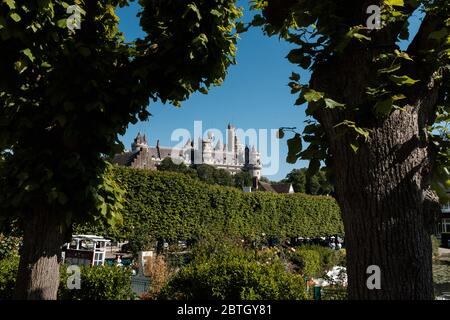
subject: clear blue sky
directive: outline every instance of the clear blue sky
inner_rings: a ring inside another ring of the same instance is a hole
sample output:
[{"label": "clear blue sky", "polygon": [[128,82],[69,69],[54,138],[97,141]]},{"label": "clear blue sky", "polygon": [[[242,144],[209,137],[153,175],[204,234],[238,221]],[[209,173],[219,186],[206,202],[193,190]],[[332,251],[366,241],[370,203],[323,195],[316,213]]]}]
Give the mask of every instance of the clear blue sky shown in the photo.
[{"label": "clear blue sky", "polygon": [[[184,128],[193,132],[194,121],[203,120],[203,129],[212,128],[217,128],[225,132],[227,124],[231,122],[237,127],[246,130],[251,128],[258,129],[274,129],[285,126],[303,129],[305,117],[304,106],[300,107],[293,106],[296,96],[290,94],[290,89],[287,85],[291,72],[294,71],[301,74],[303,80],[309,80],[309,72],[302,71],[297,67],[289,63],[285,57],[291,49],[290,45],[275,37],[269,38],[263,35],[260,29],[254,29],[242,35],[238,43],[237,65],[231,67],[223,86],[212,88],[208,95],[195,94],[187,101],[183,103],[181,108],[177,108],[169,104],[151,103],[149,109],[153,116],[148,121],[129,126],[127,132],[121,139],[127,149],[139,131],[146,133],[152,146],[159,139],[161,144],[165,146],[174,146],[176,142],[171,141],[171,134],[175,129]],[[129,42],[144,35],[139,26],[139,21],[136,15],[139,9],[135,2],[129,6],[119,10],[120,28]],[[280,141],[280,167],[277,174],[267,177],[272,180],[279,180],[283,178],[293,169],[307,166],[307,162],[301,161],[294,165],[287,164],[285,160],[287,153],[286,139]],[[247,1],[239,1],[243,7],[247,7]],[[247,11],[244,21],[251,19]],[[418,24],[414,23],[415,30]]]}]

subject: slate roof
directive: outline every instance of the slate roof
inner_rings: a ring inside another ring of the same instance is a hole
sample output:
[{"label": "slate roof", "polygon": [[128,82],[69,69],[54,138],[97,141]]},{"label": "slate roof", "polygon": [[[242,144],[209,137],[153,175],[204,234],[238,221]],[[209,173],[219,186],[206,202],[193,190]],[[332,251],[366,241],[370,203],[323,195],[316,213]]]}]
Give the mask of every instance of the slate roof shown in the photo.
[{"label": "slate roof", "polygon": [[277,193],[290,193],[291,188],[291,184],[289,183],[285,183],[281,184],[273,184],[272,187]]},{"label": "slate roof", "polygon": [[272,192],[277,193],[277,192],[272,186],[270,183],[263,182],[259,181],[258,184],[258,190],[261,191],[268,192]]},{"label": "slate roof", "polygon": [[131,166],[131,165],[133,161],[138,155],[140,151],[136,151],[138,152],[127,152],[120,154],[116,154],[113,159],[112,162],[113,164],[117,164],[121,166]]}]

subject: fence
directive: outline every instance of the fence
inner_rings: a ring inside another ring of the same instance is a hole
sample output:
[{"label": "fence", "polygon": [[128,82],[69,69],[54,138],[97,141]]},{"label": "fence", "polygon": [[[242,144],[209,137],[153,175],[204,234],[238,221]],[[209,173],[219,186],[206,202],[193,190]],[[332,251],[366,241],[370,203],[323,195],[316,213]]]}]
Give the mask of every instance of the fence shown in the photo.
[{"label": "fence", "polygon": [[132,291],[138,296],[142,295],[141,294],[149,292],[150,286],[150,278],[143,276],[138,276],[140,275],[136,276],[132,276],[131,283]]},{"label": "fence", "polygon": [[347,298],[347,292],[345,288],[319,287],[321,286],[312,286],[307,288],[307,291],[308,299],[313,300],[346,300]]}]

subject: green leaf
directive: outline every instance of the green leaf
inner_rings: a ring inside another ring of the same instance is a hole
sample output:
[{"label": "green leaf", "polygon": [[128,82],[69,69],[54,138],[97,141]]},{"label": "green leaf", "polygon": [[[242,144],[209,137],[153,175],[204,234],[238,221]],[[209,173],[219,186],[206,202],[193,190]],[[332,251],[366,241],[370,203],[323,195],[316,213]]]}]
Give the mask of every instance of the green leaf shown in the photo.
[{"label": "green leaf", "polygon": [[61,19],[57,21],[57,26],[61,28],[67,28],[67,19]]},{"label": "green leaf", "polygon": [[207,89],[203,87],[202,87],[197,90],[201,93],[206,95],[207,93],[208,95],[208,89]]},{"label": "green leaf", "polygon": [[51,68],[51,65],[47,62],[43,61],[45,62],[42,62],[41,67],[44,68]]},{"label": "green leaf", "polygon": [[393,103],[394,101],[392,97],[388,97],[390,98],[380,101],[378,101],[375,105],[375,112],[380,115],[388,115],[391,111],[393,107]]},{"label": "green leaf", "polygon": [[359,151],[359,146],[355,143],[351,143],[350,145],[351,149],[355,152],[353,153],[357,153],[358,149]]},{"label": "green leaf", "polygon": [[23,73],[27,68],[27,66],[25,62],[21,60],[15,62],[15,68],[19,73]]},{"label": "green leaf", "polygon": [[186,10],[182,16],[183,19],[186,18],[187,14],[192,11],[193,12],[194,12],[197,18],[197,20],[201,20],[202,19],[201,14],[198,8],[194,3],[191,3],[187,5],[187,9]]},{"label": "green leaf", "polygon": [[6,0],[4,1],[8,6],[11,10],[12,10],[16,8],[15,4],[15,0]]},{"label": "green leaf", "polygon": [[295,81],[299,81],[300,79],[300,75],[297,73],[292,72],[292,74],[290,78],[290,80]]},{"label": "green leaf", "polygon": [[395,52],[397,56],[397,57],[404,58],[402,59],[413,61],[413,60],[409,55],[407,52],[400,51],[396,49]]},{"label": "green leaf", "polygon": [[357,33],[353,33],[352,36],[352,37],[357,39],[360,40],[365,40],[370,41],[371,39],[371,37],[366,36],[362,34]]},{"label": "green leaf", "polygon": [[327,98],[324,99],[326,106],[326,108],[330,109],[341,108],[345,107],[345,104],[339,103],[331,99]]},{"label": "green leaf", "polygon": [[358,134],[366,138],[368,138],[370,133],[369,132],[369,131],[360,127],[356,127],[355,125],[354,129]]},{"label": "green leaf", "polygon": [[307,102],[316,102],[322,99],[323,99],[323,93],[315,91],[316,90],[310,89],[308,91],[304,93],[304,98],[305,98]]},{"label": "green leaf", "polygon": [[429,39],[437,40],[439,41],[445,38],[446,38],[449,33],[450,32],[446,29],[448,28],[442,28],[442,29],[432,32],[429,35]]},{"label": "green leaf", "polygon": [[385,0],[385,3],[390,6],[397,6],[402,7],[406,4],[404,4],[404,0]]},{"label": "green leaf", "polygon": [[387,73],[391,73],[397,71],[401,68],[401,64],[398,64],[391,66],[387,68],[380,69],[379,68],[378,73],[382,74]]},{"label": "green leaf", "polygon": [[415,80],[406,75],[402,76],[391,75],[390,78],[393,82],[399,86],[403,86],[403,85],[407,86],[411,86],[415,84],[421,80]]},{"label": "green leaf", "polygon": [[35,58],[30,49],[28,48],[23,50],[22,49],[22,53],[26,56],[28,57],[31,62],[34,62]]},{"label": "green leaf", "polygon": [[396,101],[406,99],[406,96],[402,94],[398,94],[393,96],[392,97],[393,101]]},{"label": "green leaf", "polygon": [[21,21],[21,17],[16,13],[11,13],[10,16],[15,22],[17,22]]},{"label": "green leaf", "polygon": [[290,139],[287,140],[288,150],[288,155],[286,159],[288,163],[292,164],[296,163],[296,162],[300,155],[300,153],[302,149],[302,144],[301,135],[297,133],[296,133],[294,137]]},{"label": "green leaf", "polygon": [[311,63],[311,57],[305,55],[304,51],[301,49],[292,49],[286,57],[291,63],[300,65],[303,69],[308,69]]},{"label": "green leaf", "polygon": [[294,105],[298,106],[303,104],[307,102],[306,99],[305,99],[303,94],[302,93],[296,101],[295,101]]}]

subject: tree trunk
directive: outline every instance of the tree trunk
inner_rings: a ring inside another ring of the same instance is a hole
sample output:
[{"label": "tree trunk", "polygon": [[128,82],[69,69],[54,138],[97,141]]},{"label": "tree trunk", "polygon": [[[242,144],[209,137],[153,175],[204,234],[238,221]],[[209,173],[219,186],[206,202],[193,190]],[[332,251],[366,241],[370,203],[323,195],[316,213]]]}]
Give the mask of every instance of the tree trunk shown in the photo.
[{"label": "tree trunk", "polygon": [[35,209],[24,224],[24,236],[23,243],[15,292],[14,299],[31,300],[56,300],[59,283],[59,265],[61,254],[61,248],[65,239],[65,228],[58,223],[56,218],[45,210]]},{"label": "tree trunk", "polygon": [[[431,230],[430,221],[434,221],[429,210],[425,210],[425,195],[426,181],[424,177],[430,165],[427,149],[419,141],[418,114],[396,111],[382,127],[374,129],[369,142],[360,148],[356,154],[344,143],[334,147],[334,165],[338,173],[337,184],[337,197],[342,209],[348,253],[347,257],[350,299],[430,299],[433,298],[431,244],[430,236]],[[369,289],[366,282],[373,272],[367,273],[368,266],[377,265],[380,269],[381,289]]]},{"label": "tree trunk", "polygon": [[[408,95],[409,104],[404,111],[396,110],[383,120],[369,115],[373,105],[365,105],[365,90],[374,75],[370,68],[373,55],[362,50],[338,59],[330,59],[314,71],[311,81],[312,88],[326,92],[333,98],[350,106],[358,106],[365,111],[358,114],[353,110],[346,111],[321,109],[314,115],[324,127],[331,154],[330,161],[335,177],[337,199],[343,214],[347,252],[348,291],[350,299],[433,299],[431,233],[439,205],[437,200],[429,190],[430,176],[433,161],[429,148],[429,139],[425,129],[434,121],[434,113],[438,90],[431,83]],[[370,129],[370,136],[365,140],[359,137],[359,148],[356,153],[349,147],[356,139],[353,131],[342,133],[343,126],[335,127],[345,119],[352,120],[363,127]],[[372,282],[370,266],[377,266],[380,270],[381,289],[369,289],[367,282]]]}]

